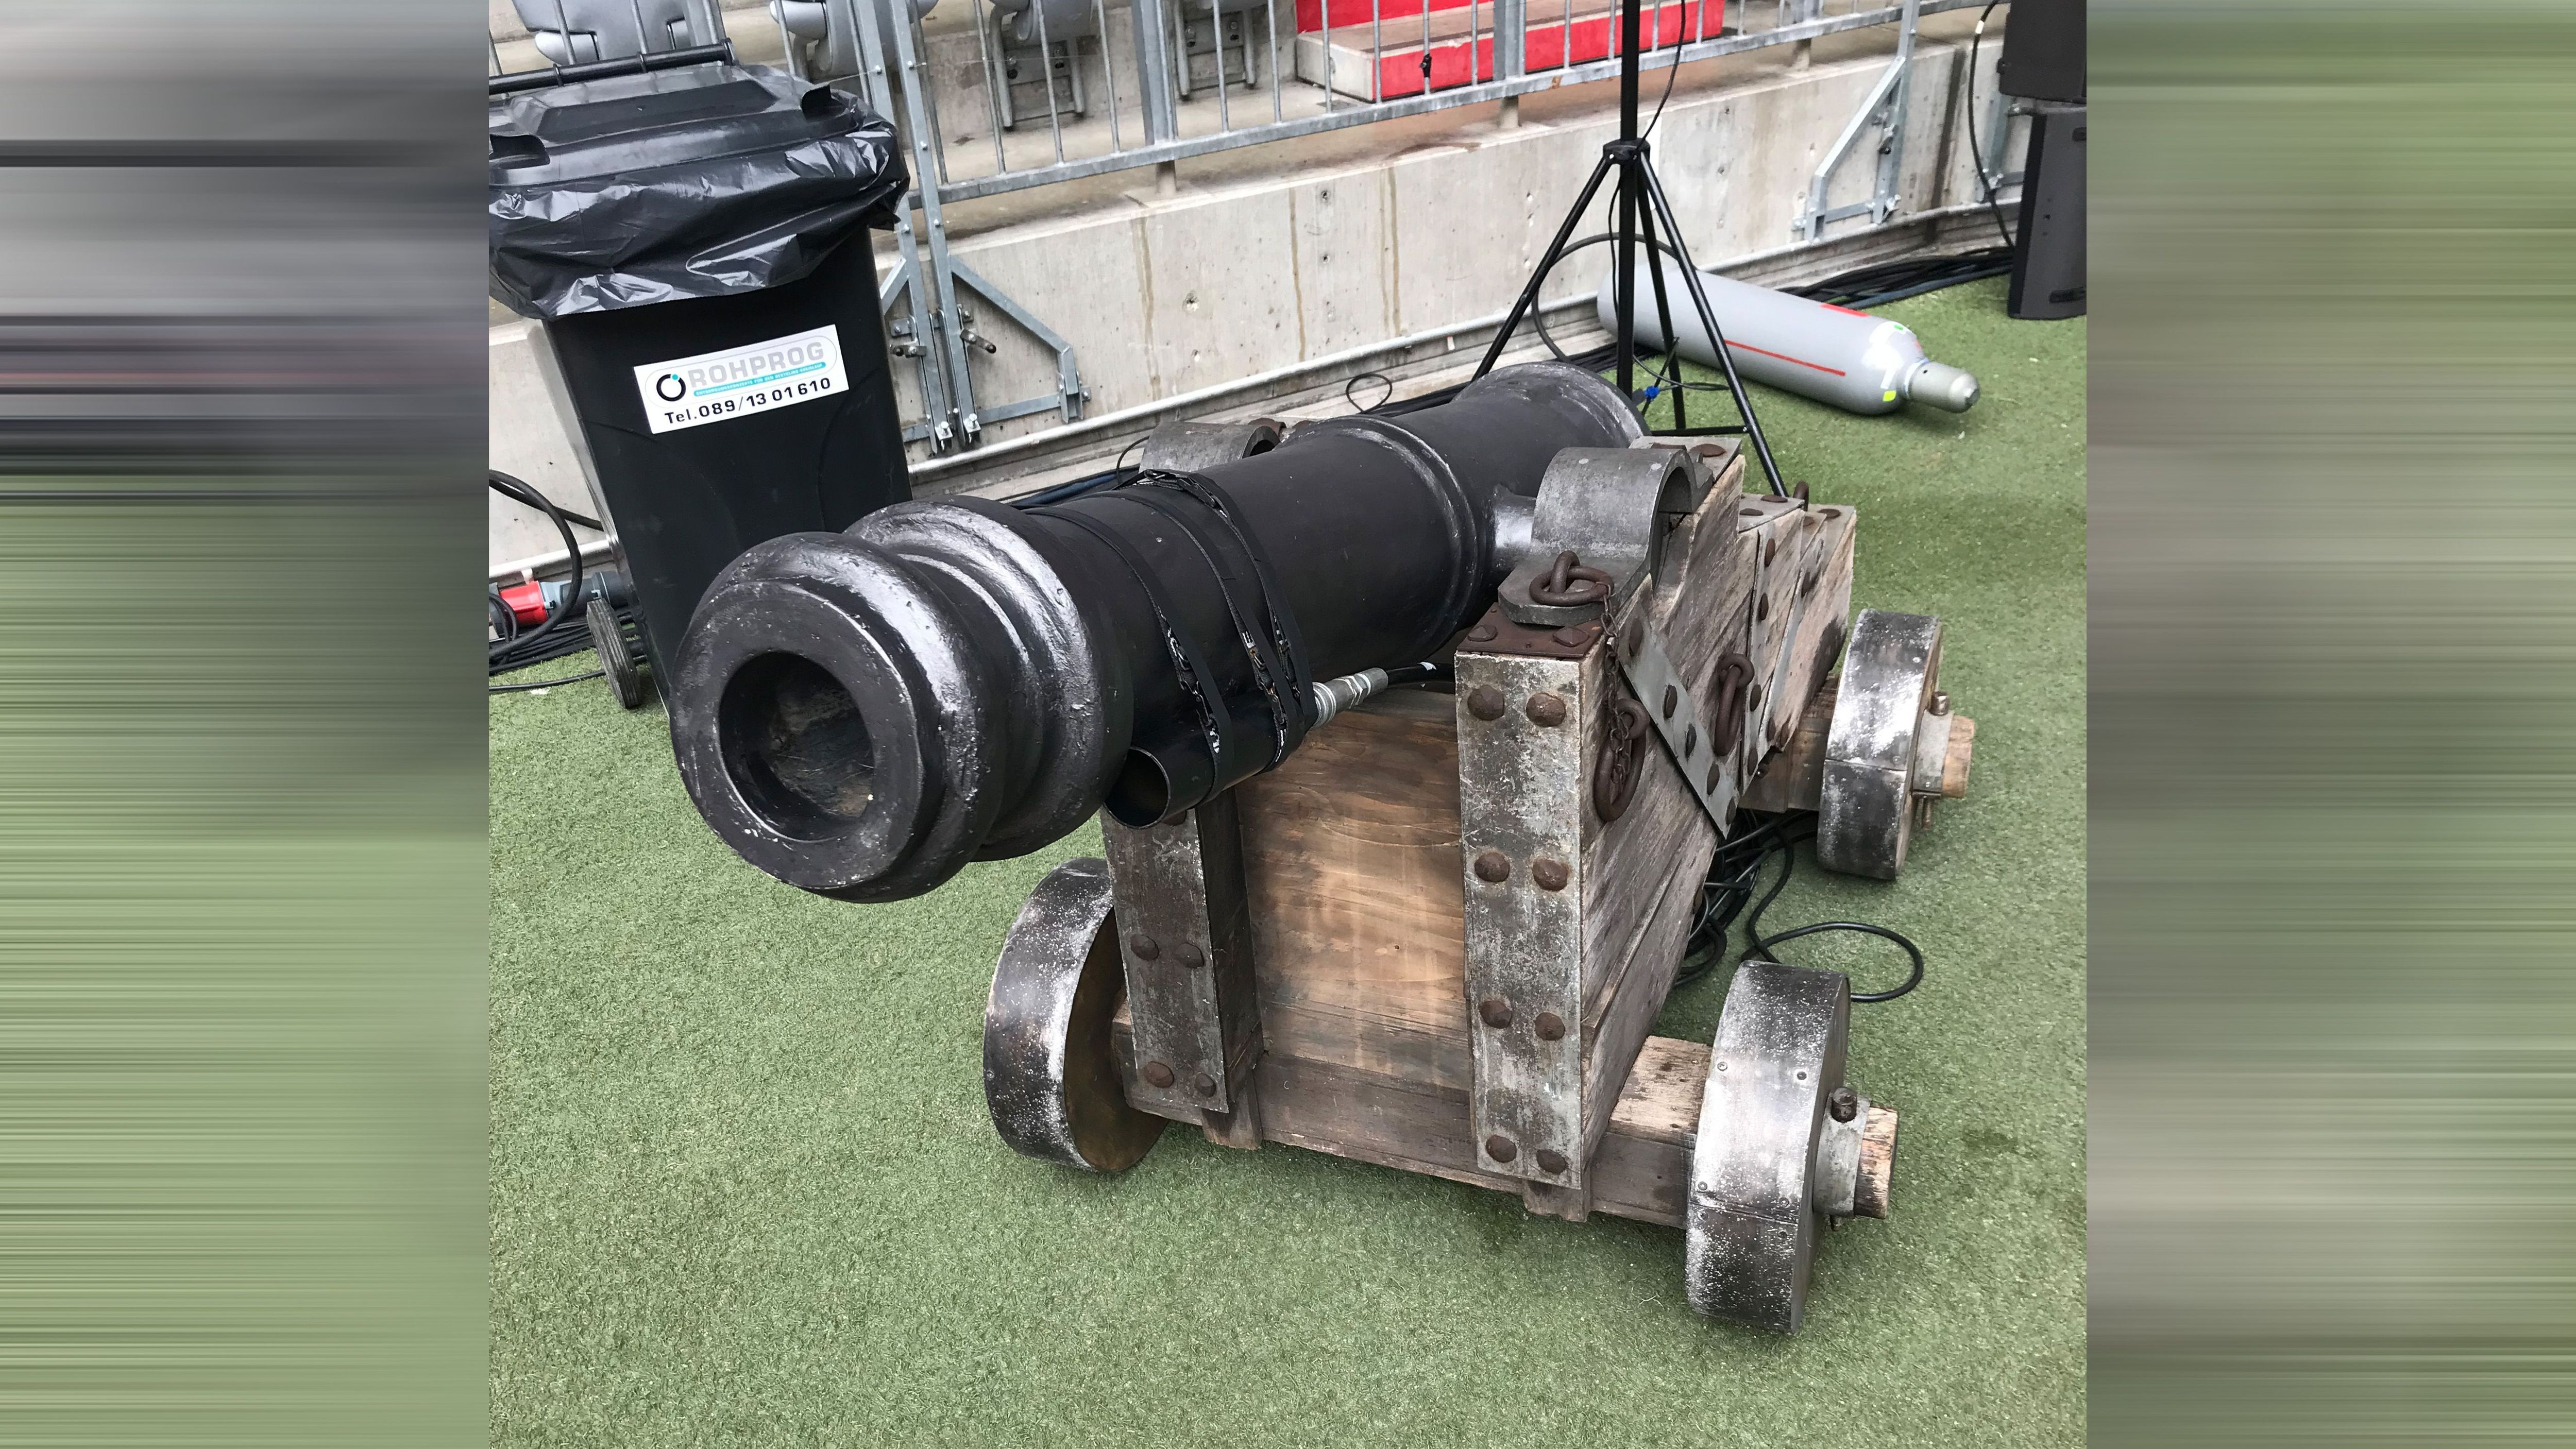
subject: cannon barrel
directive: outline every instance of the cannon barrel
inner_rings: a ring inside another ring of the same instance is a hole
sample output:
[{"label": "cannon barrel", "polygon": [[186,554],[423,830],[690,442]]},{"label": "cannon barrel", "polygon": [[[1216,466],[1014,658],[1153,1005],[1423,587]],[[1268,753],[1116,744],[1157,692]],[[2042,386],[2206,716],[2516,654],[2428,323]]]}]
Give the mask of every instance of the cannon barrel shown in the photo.
[{"label": "cannon barrel", "polygon": [[794,534],[750,548],[711,583],[689,624],[667,703],[683,783],[711,828],[748,861],[798,888],[863,902],[928,892],[971,861],[1019,855],[1055,840],[1099,808],[1137,827],[1170,818],[1285,757],[1315,718],[1314,682],[1433,655],[1480,614],[1528,541],[1530,504],[1549,461],[1564,447],[1624,447],[1642,432],[1618,390],[1578,367],[1546,362],[1495,371],[1443,404],[1398,417],[1351,416],[1302,426],[1272,450],[1189,474],[1146,471],[1132,484],[1035,509],[965,498],[893,505],[839,534]]}]

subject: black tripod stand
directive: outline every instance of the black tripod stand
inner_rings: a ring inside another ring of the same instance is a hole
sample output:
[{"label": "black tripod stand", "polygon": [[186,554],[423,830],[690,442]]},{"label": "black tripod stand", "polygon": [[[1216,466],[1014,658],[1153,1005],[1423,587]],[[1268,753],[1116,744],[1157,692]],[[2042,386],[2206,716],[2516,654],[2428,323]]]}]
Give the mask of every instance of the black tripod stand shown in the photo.
[{"label": "black tripod stand", "polygon": [[[1570,237],[1604,182],[1615,171],[1619,181],[1614,229],[1609,235],[1614,252],[1613,310],[1617,386],[1635,401],[1635,257],[1641,241],[1654,261],[1648,272],[1666,357],[1663,380],[1675,399],[1675,435],[1743,435],[1748,439],[1775,496],[1789,496],[1728,350],[1639,131],[1641,0],[1622,0],[1620,137],[1604,146],[1603,155],[1476,370],[1477,378],[1492,370],[1513,335],[1535,309],[1547,276],[1567,256]],[[1684,387],[1679,376],[1678,335],[1673,323],[1661,257],[1674,257],[1742,421],[1740,425],[1691,427],[1686,420]]]}]

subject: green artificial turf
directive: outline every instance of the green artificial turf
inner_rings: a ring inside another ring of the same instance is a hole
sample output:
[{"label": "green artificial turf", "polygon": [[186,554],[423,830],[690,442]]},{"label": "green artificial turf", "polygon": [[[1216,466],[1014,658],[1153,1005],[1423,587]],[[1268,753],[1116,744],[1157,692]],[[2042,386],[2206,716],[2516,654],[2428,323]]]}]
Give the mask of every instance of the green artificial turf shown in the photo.
[{"label": "green artificial turf", "polygon": [[[1285,1147],[1235,1153],[1176,1130],[1124,1177],[1094,1180],[1011,1155],[987,1124],[980,1082],[980,1019],[995,954],[1024,894],[1057,860],[1098,850],[1091,828],[1031,857],[976,866],[933,896],[891,906],[840,905],[777,884],[728,853],[698,821],[674,776],[660,710],[622,714],[601,682],[491,700],[491,1415],[500,1445],[867,1444],[1294,1445],[2073,1445],[2084,1405],[2084,325],[2008,321],[1998,280],[1885,307],[1985,384],[1973,411],[1858,418],[1767,390],[1758,399],[1785,472],[1862,514],[1854,603],[1942,614],[1950,626],[1943,680],[1979,727],[1972,797],[1944,808],[1893,885],[1801,872],[1765,924],[1857,916],[1911,933],[1931,958],[1927,983],[1907,1000],[1854,1008],[1851,1075],[1904,1118],[1891,1221],[1850,1223],[1823,1242],[1806,1329],[1788,1339],[1695,1318],[1683,1302],[1680,1233],[1607,1217],[1580,1225],[1528,1216],[1515,1198]],[[1891,951],[1833,936],[1781,954],[1893,982]],[[1658,1029],[1706,1041],[1725,989],[1724,973],[1676,994]]]}]

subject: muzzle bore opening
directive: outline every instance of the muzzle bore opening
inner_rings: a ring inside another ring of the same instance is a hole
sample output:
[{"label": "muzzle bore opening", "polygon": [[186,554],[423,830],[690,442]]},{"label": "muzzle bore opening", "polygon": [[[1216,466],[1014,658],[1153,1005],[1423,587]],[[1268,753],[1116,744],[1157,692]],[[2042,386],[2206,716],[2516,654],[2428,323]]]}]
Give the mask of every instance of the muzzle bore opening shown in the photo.
[{"label": "muzzle bore opening", "polygon": [[1103,802],[1106,810],[1119,823],[1130,828],[1144,828],[1160,821],[1172,802],[1173,784],[1160,759],[1145,749],[1130,749]]},{"label": "muzzle bore opening", "polygon": [[725,686],[718,709],[718,744],[726,770],[742,802],[779,834],[804,841],[826,838],[856,822],[874,797],[875,749],[856,700],[834,675],[809,659],[786,652],[756,655],[737,670]]}]

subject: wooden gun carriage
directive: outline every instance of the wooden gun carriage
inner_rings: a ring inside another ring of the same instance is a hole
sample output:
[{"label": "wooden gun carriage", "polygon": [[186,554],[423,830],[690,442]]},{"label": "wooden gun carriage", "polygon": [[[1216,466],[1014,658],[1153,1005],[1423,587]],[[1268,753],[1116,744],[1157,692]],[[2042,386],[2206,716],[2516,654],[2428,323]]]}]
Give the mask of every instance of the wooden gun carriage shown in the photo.
[{"label": "wooden gun carriage", "polygon": [[[996,1128],[1021,1153],[1108,1173],[1136,1163],[1173,1120],[1239,1149],[1275,1142],[1518,1194],[1530,1211],[1578,1221],[1597,1211],[1682,1228],[1689,1300],[1700,1311],[1787,1332],[1800,1324],[1820,1228],[1830,1219],[1888,1215],[1897,1115],[1845,1083],[1849,985],[1841,974],[1753,960],[1736,971],[1713,1045],[1650,1036],[1693,925],[1710,862],[1738,809],[1817,811],[1819,859],[1831,869],[1893,879],[1935,800],[1964,794],[1974,727],[1938,688],[1942,627],[1928,617],[1849,609],[1857,518],[1851,508],[1743,492],[1735,446],[1645,439],[1628,449],[1566,449],[1550,467],[1529,517],[1530,547],[1486,615],[1455,640],[1449,688],[1402,688],[1331,709],[1286,761],[1168,822],[1132,829],[1103,816],[1107,856],[1059,865],[1029,897],[1000,956],[987,1015],[984,1076]],[[1254,445],[1239,431],[1188,428],[1149,443],[1181,467]]]}]

